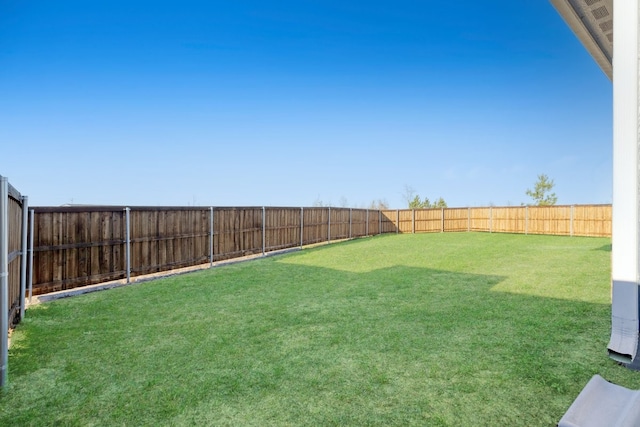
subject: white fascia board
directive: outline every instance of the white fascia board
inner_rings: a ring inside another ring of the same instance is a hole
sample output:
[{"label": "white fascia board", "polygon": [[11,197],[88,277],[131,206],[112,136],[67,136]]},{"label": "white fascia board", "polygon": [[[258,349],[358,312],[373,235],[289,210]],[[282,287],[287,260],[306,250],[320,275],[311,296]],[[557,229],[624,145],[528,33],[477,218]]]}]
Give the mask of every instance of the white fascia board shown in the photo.
[{"label": "white fascia board", "polygon": [[612,56],[611,52],[607,52],[605,48],[597,41],[605,37],[603,32],[596,25],[592,25],[590,21],[586,17],[587,6],[584,3],[583,9],[578,10],[577,4],[581,4],[581,0],[550,0],[553,5],[574,33],[611,81],[613,77]]}]

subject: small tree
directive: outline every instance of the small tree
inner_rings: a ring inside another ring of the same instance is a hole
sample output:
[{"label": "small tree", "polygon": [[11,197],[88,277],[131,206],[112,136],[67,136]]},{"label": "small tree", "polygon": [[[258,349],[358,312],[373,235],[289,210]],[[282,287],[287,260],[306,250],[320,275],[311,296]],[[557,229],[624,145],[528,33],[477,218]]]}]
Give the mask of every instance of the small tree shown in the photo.
[{"label": "small tree", "polygon": [[432,204],[427,196],[423,200],[420,197],[411,186],[406,185],[402,196],[406,201],[409,209],[418,209],[441,208],[446,208],[447,204],[443,198],[441,197]]},{"label": "small tree", "polygon": [[422,201],[419,196],[420,195],[416,195],[409,203],[409,209],[426,209],[443,208],[447,208],[447,203],[442,197],[438,198],[435,202],[431,203],[430,201],[426,196]]},{"label": "small tree", "polygon": [[409,209],[419,209],[430,208],[431,206],[429,199],[426,196],[424,200],[421,200],[419,195],[416,195],[409,203],[408,205]]},{"label": "small tree", "polygon": [[546,174],[540,174],[537,181],[534,186],[534,190],[528,189],[526,190],[526,194],[533,199],[535,205],[542,206],[548,206],[553,205],[557,202],[557,198],[556,194],[551,192],[554,186],[554,181],[550,179]]},{"label": "small tree", "polygon": [[447,204],[445,200],[441,197],[435,201],[432,205],[433,208],[447,208]]}]

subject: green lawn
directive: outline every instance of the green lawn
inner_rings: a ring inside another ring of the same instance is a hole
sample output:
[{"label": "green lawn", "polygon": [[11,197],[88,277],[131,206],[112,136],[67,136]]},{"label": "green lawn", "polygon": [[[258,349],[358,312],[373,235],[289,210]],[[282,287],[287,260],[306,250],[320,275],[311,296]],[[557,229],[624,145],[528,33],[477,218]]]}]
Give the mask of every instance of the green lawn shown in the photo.
[{"label": "green lawn", "polygon": [[351,241],[67,299],[32,307],[12,337],[8,390],[0,399],[0,425],[93,425],[364,426],[450,425],[455,426],[554,426],[594,373],[625,387],[640,388],[640,374],[616,365],[605,353],[610,331],[610,239],[468,233],[415,235],[387,235]]}]

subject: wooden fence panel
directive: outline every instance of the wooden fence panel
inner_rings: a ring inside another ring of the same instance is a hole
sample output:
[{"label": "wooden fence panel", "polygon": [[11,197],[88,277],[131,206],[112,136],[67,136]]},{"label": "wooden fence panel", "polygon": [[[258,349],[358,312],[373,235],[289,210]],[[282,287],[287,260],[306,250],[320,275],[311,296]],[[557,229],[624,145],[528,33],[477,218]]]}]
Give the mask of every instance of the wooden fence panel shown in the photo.
[{"label": "wooden fence panel", "polygon": [[382,220],[382,226],[381,233],[395,233],[399,232],[399,219],[398,221],[399,214],[399,210],[381,210]]},{"label": "wooden fence panel", "polygon": [[415,233],[434,232],[442,232],[442,209],[418,209],[414,211],[415,217]]},{"label": "wooden fence panel", "polygon": [[381,223],[380,215],[378,210],[368,210],[368,234],[369,236],[380,234],[380,221]]},{"label": "wooden fence panel", "polygon": [[469,231],[470,225],[470,210],[467,208],[449,208],[444,210],[444,232],[454,232]]},{"label": "wooden fence panel", "polygon": [[352,230],[351,237],[363,237],[367,235],[368,228],[367,225],[367,209],[353,209],[351,214],[352,218],[351,222],[352,224]]},{"label": "wooden fence panel", "polygon": [[34,234],[34,268],[32,281],[34,286],[34,291],[38,290],[40,285],[54,282],[54,275],[53,271],[54,259],[54,250],[42,250],[41,247],[54,247],[53,226],[54,213],[40,213],[34,216],[34,230],[30,231]]},{"label": "wooden fence panel", "polygon": [[611,205],[582,205],[578,206],[574,206],[573,219],[573,236],[588,236],[607,237],[611,236],[611,218],[612,212]]},{"label": "wooden fence panel", "polygon": [[571,235],[571,206],[528,206],[528,234]]},{"label": "wooden fence panel", "polygon": [[135,276],[206,263],[209,259],[209,243],[210,214],[208,209],[200,208],[176,209],[143,209],[133,208],[130,215],[131,251],[131,275]]},{"label": "wooden fence panel", "polygon": [[34,259],[33,284],[34,295],[122,278],[126,275],[123,256],[124,246],[124,210],[94,210],[67,208],[56,208],[56,210],[37,208],[34,223]]},{"label": "wooden fence panel", "polygon": [[491,232],[516,233],[525,233],[526,217],[527,212],[525,207],[493,207],[491,210]]},{"label": "wooden fence panel", "polygon": [[470,231],[475,231],[490,232],[490,214],[491,208],[470,208]]},{"label": "wooden fence panel", "polygon": [[214,261],[235,258],[262,252],[262,208],[220,208],[215,210],[214,219]]},{"label": "wooden fence panel", "polygon": [[414,210],[399,210],[399,233],[413,233],[415,224],[414,219]]},{"label": "wooden fence panel", "polygon": [[328,237],[328,228],[329,208],[305,208],[303,213],[304,217],[303,240],[305,245],[308,244],[312,244],[320,242],[327,241]]},{"label": "wooden fence panel", "polygon": [[18,314],[20,308],[21,300],[20,296],[21,278],[22,246],[23,216],[23,203],[20,194],[9,185],[8,210],[8,279],[8,303],[9,307],[8,324],[10,325],[20,320]]},{"label": "wooden fence panel", "polygon": [[276,250],[300,246],[301,242],[301,209],[297,208],[265,208],[265,218],[266,222],[265,229],[266,236],[265,243],[265,248],[267,251]]},{"label": "wooden fence panel", "polygon": [[336,240],[345,239],[350,237],[350,209],[346,208],[331,208],[331,240]]}]

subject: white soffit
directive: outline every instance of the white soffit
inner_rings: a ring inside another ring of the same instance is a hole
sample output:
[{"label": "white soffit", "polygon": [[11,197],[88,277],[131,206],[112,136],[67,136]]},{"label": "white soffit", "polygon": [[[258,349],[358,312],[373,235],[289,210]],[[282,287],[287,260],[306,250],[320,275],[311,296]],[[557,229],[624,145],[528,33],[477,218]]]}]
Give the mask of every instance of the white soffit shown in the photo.
[{"label": "white soffit", "polygon": [[613,36],[613,0],[550,0],[553,5],[608,77],[612,80]]}]

